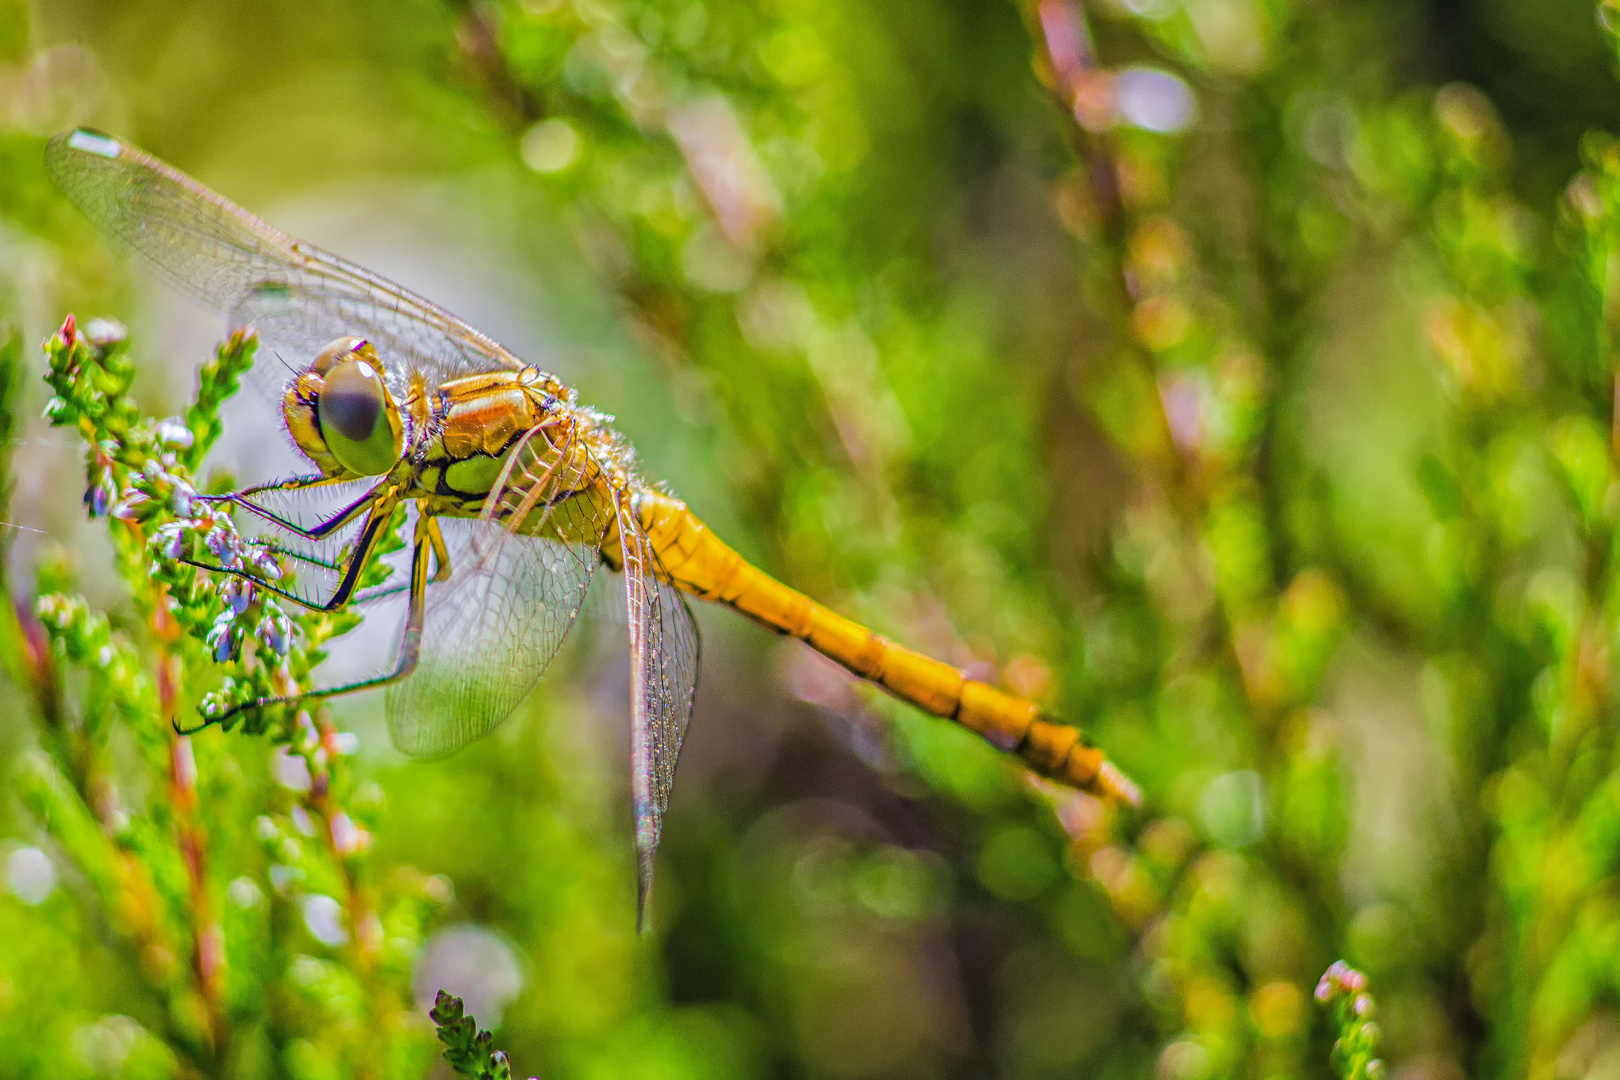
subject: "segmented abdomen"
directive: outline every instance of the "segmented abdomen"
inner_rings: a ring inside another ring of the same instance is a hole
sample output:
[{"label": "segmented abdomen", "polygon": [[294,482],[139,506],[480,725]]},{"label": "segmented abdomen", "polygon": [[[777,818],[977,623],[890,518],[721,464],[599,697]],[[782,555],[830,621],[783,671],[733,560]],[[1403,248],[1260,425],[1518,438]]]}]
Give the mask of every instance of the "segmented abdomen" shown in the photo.
[{"label": "segmented abdomen", "polygon": [[663,565],[658,570],[678,587],[698,597],[730,607],[775,630],[799,638],[852,673],[933,714],[965,725],[1004,751],[1016,754],[1036,773],[1075,787],[1136,805],[1141,798],[1136,788],[1077,728],[1046,718],[1038,706],[966,677],[957,669],[886,639],[771,578],[722,542],[678,500],[650,491],[637,495],[638,517]]}]

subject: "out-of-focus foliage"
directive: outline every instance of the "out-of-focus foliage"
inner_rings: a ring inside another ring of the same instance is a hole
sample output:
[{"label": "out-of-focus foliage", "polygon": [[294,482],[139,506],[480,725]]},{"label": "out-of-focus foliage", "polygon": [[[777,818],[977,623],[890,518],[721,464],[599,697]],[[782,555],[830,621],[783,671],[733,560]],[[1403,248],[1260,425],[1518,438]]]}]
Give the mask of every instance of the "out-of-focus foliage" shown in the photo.
[{"label": "out-of-focus foliage", "polygon": [[[0,1],[0,320],[0,426],[8,492],[11,551],[0,630],[0,1076],[422,1076],[436,1065],[429,1005],[444,988],[494,1032],[443,1013],[461,1068],[495,1068],[498,1045],[524,1075],[745,1077],[1373,1075],[1375,1051],[1393,1075],[1588,1077],[1620,1062],[1620,783],[1614,682],[1620,626],[1615,355],[1620,327],[1620,8],[1587,0],[1034,0],[926,5],[835,0],[515,0],[193,4]],[[217,413],[247,341],[186,353],[43,175],[43,139],[84,122],[137,142],[283,225],[278,209],[383,254],[375,269],[508,322],[635,438],[644,464],[772,573],[891,634],[1033,698],[1084,727],[1147,791],[1140,816],[1035,785],[974,739],[868,693],[800,650],[709,614],[700,704],[667,825],[651,934],[635,936],[620,647],[576,650],[513,724],[446,762],[404,763],[364,703],[341,703],[265,732],[172,733],[205,694],[272,677],[300,682],[346,623],[285,612],[169,563],[191,484],[218,491],[275,439],[274,404]],[[125,315],[132,347],[103,322],[50,336],[68,311]]]}]

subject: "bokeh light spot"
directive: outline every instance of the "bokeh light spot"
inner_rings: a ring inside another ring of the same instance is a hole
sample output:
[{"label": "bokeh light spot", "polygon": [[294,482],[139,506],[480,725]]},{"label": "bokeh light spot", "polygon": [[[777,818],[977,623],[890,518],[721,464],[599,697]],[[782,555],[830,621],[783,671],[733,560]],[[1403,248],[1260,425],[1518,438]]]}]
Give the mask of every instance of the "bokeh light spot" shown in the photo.
[{"label": "bokeh light spot", "polygon": [[575,128],[565,119],[551,118],[536,123],[525,132],[520,144],[520,154],[525,164],[537,173],[550,174],[564,171],[576,162],[582,148],[582,140]]},{"label": "bokeh light spot", "polygon": [[1115,81],[1114,90],[1118,114],[1123,121],[1138,128],[1162,134],[1174,134],[1187,128],[1194,119],[1196,111],[1192,92],[1185,82],[1175,75],[1156,68],[1133,67],[1120,72]]},{"label": "bokeh light spot", "polygon": [[10,891],[25,904],[35,906],[43,902],[55,888],[57,877],[54,865],[44,851],[37,847],[27,846],[13,851],[6,861],[6,884]]}]

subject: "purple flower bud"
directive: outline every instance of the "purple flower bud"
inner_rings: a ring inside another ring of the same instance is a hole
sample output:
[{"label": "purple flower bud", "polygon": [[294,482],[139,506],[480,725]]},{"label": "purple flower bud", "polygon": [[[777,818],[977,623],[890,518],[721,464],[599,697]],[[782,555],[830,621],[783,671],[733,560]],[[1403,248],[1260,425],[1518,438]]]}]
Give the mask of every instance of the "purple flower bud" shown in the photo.
[{"label": "purple flower bud", "polygon": [[226,528],[217,526],[209,531],[205,541],[206,545],[218,561],[221,566],[234,569],[240,565],[240,539],[234,532]]},{"label": "purple flower bud", "polygon": [[118,489],[109,470],[101,469],[86,490],[84,501],[92,518],[106,516],[109,507],[117,497]]},{"label": "purple flower bud", "polygon": [[111,509],[110,516],[119,520],[138,520],[146,516],[150,509],[148,505],[150,501],[147,495],[139,491],[132,490],[124,495]]},{"label": "purple flower bud", "polygon": [[176,515],[182,517],[188,517],[191,513],[196,493],[192,485],[182,480],[176,479],[169,500],[169,509]]},{"label": "purple flower bud", "polygon": [[256,590],[252,583],[240,578],[232,577],[223,586],[220,593],[223,603],[237,616],[242,615],[253,602],[256,596]]},{"label": "purple flower bud", "polygon": [[290,650],[292,629],[290,621],[285,615],[279,612],[268,613],[260,622],[256,633],[266,648],[278,655],[285,655]]},{"label": "purple flower bud", "polygon": [[215,621],[207,636],[206,642],[215,660],[222,663],[239,655],[243,637],[242,628],[234,622],[231,616],[223,614]]},{"label": "purple flower bud", "polygon": [[170,560],[178,560],[184,552],[186,526],[172,522],[159,527],[152,540],[153,549],[163,558]]},{"label": "purple flower bud", "polygon": [[282,575],[282,570],[278,555],[274,552],[266,548],[255,548],[249,556],[251,570],[256,576],[265,581],[277,581]]}]

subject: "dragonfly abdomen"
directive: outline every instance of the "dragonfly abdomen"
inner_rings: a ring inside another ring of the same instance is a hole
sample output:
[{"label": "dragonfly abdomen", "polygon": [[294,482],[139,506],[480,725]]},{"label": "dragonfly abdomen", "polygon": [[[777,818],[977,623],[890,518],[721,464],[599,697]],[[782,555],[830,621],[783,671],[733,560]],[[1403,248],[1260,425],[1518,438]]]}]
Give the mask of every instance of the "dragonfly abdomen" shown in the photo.
[{"label": "dragonfly abdomen", "polygon": [[1036,705],[964,676],[958,669],[896,643],[839,614],[768,576],[721,541],[679,501],[649,490],[638,497],[639,519],[661,561],[659,572],[679,588],[705,600],[726,605],[779,632],[801,639],[857,676],[934,715],[960,723],[1004,751],[1018,755],[1035,773],[1083,790],[1134,804],[1141,800],[1136,788],[1077,728],[1048,719]]}]

